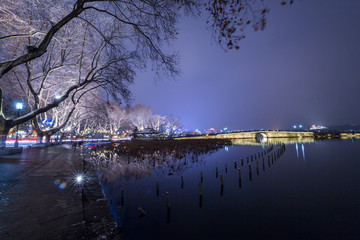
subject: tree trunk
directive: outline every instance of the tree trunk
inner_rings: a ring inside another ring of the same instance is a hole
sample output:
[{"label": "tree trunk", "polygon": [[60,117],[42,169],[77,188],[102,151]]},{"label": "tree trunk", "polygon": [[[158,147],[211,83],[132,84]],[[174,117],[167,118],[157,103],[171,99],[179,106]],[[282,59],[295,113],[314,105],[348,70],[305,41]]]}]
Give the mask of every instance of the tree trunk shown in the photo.
[{"label": "tree trunk", "polygon": [[6,140],[8,133],[10,129],[3,126],[0,126],[0,148],[5,148],[6,146]]},{"label": "tree trunk", "polygon": [[3,112],[3,101],[2,94],[2,90],[0,87],[0,148],[5,148],[6,146],[6,138],[10,129],[7,125],[7,120],[4,115]]},{"label": "tree trunk", "polygon": [[60,132],[59,141],[60,145],[62,143],[64,135],[64,133]]},{"label": "tree trunk", "polygon": [[41,133],[37,133],[37,143],[42,143],[43,141],[43,136],[45,136]]},{"label": "tree trunk", "polygon": [[51,134],[46,134],[45,137],[45,143],[48,144],[50,143]]}]

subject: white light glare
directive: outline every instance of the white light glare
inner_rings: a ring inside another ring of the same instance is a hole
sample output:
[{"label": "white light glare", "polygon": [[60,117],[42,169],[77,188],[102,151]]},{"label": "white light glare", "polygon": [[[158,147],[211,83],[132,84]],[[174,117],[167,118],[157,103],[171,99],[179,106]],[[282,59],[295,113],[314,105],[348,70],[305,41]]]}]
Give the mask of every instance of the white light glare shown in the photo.
[{"label": "white light glare", "polygon": [[19,102],[17,103],[16,104],[16,109],[18,110],[22,110],[23,108],[23,103]]},{"label": "white light glare", "polygon": [[83,175],[79,174],[80,175],[77,175],[75,179],[77,184],[82,184],[84,180],[84,179]]}]

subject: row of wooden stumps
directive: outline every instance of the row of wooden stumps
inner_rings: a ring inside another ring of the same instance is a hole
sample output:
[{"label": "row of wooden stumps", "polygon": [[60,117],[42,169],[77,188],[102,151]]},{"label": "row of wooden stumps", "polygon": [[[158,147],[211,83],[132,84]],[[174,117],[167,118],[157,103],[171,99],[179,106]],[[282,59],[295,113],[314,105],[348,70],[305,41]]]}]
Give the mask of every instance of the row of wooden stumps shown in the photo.
[{"label": "row of wooden stumps", "polygon": [[[256,162],[256,173],[259,177],[259,161],[261,156],[262,158],[262,167],[265,172],[265,156],[268,155],[268,159],[267,163],[270,168],[274,163],[285,151],[285,145],[283,144],[278,150],[273,152],[269,156],[268,154],[273,150],[273,146],[263,152],[256,154],[250,156],[251,161],[252,163],[254,158]],[[203,172],[200,172],[200,181],[198,182],[199,190],[199,208],[203,207],[203,186],[204,177]],[[223,175],[219,174],[218,167],[216,167],[216,178],[220,178],[220,196],[223,196],[224,190],[224,186]],[[170,196],[169,192],[166,192],[167,200],[167,222],[170,222],[170,215],[171,211]],[[234,163],[234,169],[238,169],[238,183],[240,189],[242,187],[241,170],[236,161]],[[250,161],[248,156],[247,159],[249,170],[249,180],[252,181],[252,169]],[[156,195],[159,196],[159,182],[156,182]],[[184,179],[181,175],[181,188],[185,187],[184,186]],[[225,173],[227,173],[228,167],[225,163]],[[243,159],[241,159],[241,166],[245,165]],[[138,208],[140,214],[142,209]]]}]

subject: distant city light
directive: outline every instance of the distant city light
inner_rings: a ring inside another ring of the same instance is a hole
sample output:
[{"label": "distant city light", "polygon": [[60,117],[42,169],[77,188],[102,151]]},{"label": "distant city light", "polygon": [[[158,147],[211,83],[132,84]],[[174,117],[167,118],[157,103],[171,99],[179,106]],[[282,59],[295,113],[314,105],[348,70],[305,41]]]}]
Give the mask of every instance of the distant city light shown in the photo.
[{"label": "distant city light", "polygon": [[292,127],[295,129],[298,127],[295,125]]},{"label": "distant city light", "polygon": [[304,127],[300,124],[299,127],[300,128]]}]

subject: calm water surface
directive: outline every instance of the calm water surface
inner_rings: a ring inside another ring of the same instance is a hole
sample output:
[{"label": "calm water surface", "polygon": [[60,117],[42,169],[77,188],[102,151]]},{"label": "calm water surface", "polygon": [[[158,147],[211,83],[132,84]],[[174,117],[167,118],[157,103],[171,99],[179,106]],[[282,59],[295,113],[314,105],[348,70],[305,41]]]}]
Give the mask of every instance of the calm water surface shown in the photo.
[{"label": "calm water surface", "polygon": [[[283,145],[265,146],[227,146],[211,154],[207,153],[194,160],[190,157],[186,160],[178,160],[177,164],[156,166],[131,163],[119,166],[109,166],[108,172],[102,170],[102,186],[114,216],[122,230],[123,239],[360,239],[360,142],[349,140],[331,140],[308,143],[287,144],[282,154],[278,153]],[[199,183],[203,172],[202,193],[202,200],[199,191]],[[223,188],[221,188],[220,174],[223,179]],[[251,170],[251,177],[247,161],[248,157]],[[143,217],[139,207],[147,214]],[[239,180],[239,167],[241,176]]]}]

